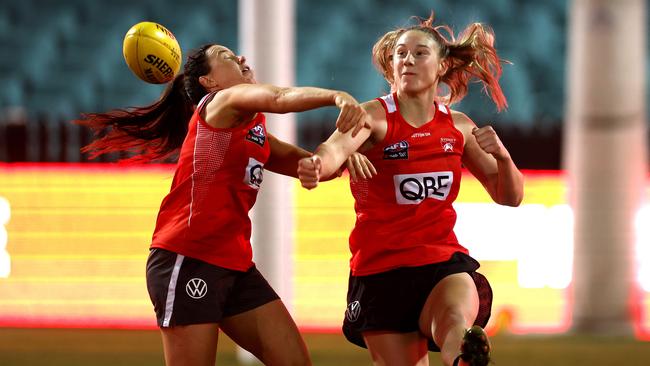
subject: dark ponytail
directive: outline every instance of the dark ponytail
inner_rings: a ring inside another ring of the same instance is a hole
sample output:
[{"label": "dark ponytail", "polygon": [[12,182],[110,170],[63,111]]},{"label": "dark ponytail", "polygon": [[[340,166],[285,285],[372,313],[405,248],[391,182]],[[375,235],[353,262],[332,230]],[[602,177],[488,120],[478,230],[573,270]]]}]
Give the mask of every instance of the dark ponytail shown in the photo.
[{"label": "dark ponytail", "polygon": [[206,55],[206,51],[214,45],[208,44],[201,47],[195,51],[189,54],[184,69],[185,78],[184,83],[184,89],[188,98],[194,105],[198,105],[200,101],[207,93],[203,87],[199,82],[199,77],[208,74],[210,71],[210,67]]},{"label": "dark ponytail", "polygon": [[198,81],[199,76],[209,74],[210,68],[205,52],[211,45],[205,45],[190,54],[184,67],[184,72],[177,75],[164,91],[158,101],[148,106],[125,109],[118,109],[105,113],[94,113],[82,114],[82,118],[72,122],[91,128],[94,132],[97,139],[88,145],[82,148],[82,152],[89,152],[91,159],[103,154],[119,151],[125,151],[138,154],[126,160],[132,162],[145,162],[165,159],[177,151],[185,139],[188,129],[188,123],[194,111],[195,106],[207,92]]}]

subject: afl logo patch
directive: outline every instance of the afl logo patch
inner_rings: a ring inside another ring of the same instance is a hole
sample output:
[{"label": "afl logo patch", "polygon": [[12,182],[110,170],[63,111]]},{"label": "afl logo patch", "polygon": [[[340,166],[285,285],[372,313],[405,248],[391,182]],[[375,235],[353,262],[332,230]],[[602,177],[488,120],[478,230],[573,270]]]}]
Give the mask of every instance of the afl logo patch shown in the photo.
[{"label": "afl logo patch", "polygon": [[207,293],[207,285],[205,281],[199,278],[191,278],[187,283],[185,287],[187,295],[194,299],[199,299],[204,297]]},{"label": "afl logo patch", "polygon": [[407,141],[403,140],[388,146],[383,149],[383,159],[388,160],[408,159],[408,151],[409,145]]},{"label": "afl logo patch", "polygon": [[347,308],[345,314],[346,319],[350,322],[354,322],[359,318],[360,312],[360,305],[359,301],[353,301],[347,305]]},{"label": "afl logo patch", "polygon": [[262,124],[257,124],[247,132],[246,140],[251,141],[259,145],[260,146],[264,146],[265,141],[266,137],[265,134],[265,130]]}]

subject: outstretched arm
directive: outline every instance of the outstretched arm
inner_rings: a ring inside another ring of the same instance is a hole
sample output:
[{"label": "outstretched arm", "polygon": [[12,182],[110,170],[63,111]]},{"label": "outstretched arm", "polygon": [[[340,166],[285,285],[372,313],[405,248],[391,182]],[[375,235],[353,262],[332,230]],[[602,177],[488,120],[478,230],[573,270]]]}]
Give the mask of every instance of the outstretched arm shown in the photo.
[{"label": "outstretched arm", "polygon": [[344,132],[352,129],[355,135],[363,126],[363,120],[365,113],[356,100],[346,92],[312,87],[282,87],[266,84],[240,84],[220,91],[208,104],[206,110],[206,122],[214,127],[229,128],[244,120],[249,120],[256,112],[284,113],[304,111],[326,106],[336,106],[341,110],[336,123],[337,128]]},{"label": "outstretched arm", "polygon": [[336,131],[323,143],[318,148],[312,157],[301,159],[298,168],[298,175],[304,188],[310,189],[315,188],[322,179],[322,177],[327,177],[335,173],[338,168],[371,136],[373,125],[377,119],[385,118],[382,107],[376,101],[372,101],[362,104],[363,108],[368,112],[368,122],[360,132],[354,137],[351,132],[343,133]]},{"label": "outstretched arm", "polygon": [[454,111],[453,115],[454,123],[463,132],[466,141],[463,156],[463,163],[482,184],[495,202],[506,206],[518,206],[523,198],[523,176],[516,166],[509,153],[491,126],[486,126],[479,128],[466,115]]},{"label": "outstretched arm", "polygon": [[[271,149],[271,153],[269,159],[265,165],[265,169],[280,174],[293,177],[298,178],[297,171],[299,159],[312,157],[311,153],[301,148],[286,142],[280,140],[268,133],[268,139]],[[325,181],[341,176],[342,172],[347,168],[353,181],[357,179],[357,176],[365,179],[377,174],[374,167],[366,157],[362,154],[354,152],[346,161],[335,173],[320,180]]]}]

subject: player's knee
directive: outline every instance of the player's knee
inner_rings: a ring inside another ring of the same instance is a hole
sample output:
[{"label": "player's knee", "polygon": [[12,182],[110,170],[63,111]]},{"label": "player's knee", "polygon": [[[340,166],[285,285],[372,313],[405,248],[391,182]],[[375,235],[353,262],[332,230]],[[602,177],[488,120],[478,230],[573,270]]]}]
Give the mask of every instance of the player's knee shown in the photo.
[{"label": "player's knee", "polygon": [[447,335],[452,329],[460,327],[467,328],[470,324],[472,320],[468,318],[466,312],[459,306],[448,305],[441,312],[440,310],[434,320],[435,328],[431,330],[434,340],[437,344],[442,344],[444,341]]}]

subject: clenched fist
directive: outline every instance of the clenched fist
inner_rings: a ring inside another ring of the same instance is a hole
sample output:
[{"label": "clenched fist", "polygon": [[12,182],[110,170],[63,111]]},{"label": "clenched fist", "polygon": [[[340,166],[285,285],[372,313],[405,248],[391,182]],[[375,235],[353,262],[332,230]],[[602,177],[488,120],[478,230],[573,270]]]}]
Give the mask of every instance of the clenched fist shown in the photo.
[{"label": "clenched fist", "polygon": [[487,153],[491,154],[498,160],[503,160],[510,159],[509,153],[505,147],[492,127],[488,125],[480,128],[476,127],[473,128],[472,133],[481,149]]},{"label": "clenched fist", "polygon": [[299,160],[298,165],[297,173],[303,187],[309,189],[316,188],[320,179],[321,162],[321,158],[317,155],[313,155],[313,156]]}]

